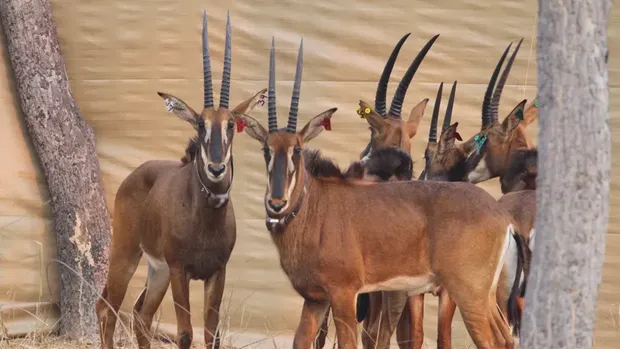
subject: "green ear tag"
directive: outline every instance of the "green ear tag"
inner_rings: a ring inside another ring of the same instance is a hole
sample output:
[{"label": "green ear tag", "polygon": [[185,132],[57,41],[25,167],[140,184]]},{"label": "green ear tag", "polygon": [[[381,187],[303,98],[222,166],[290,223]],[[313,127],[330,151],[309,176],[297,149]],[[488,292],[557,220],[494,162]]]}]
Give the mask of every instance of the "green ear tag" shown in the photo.
[{"label": "green ear tag", "polygon": [[519,109],[518,111],[517,109],[516,115],[519,120],[523,120],[524,116],[523,110]]},{"label": "green ear tag", "polygon": [[481,135],[483,136],[477,135],[474,138],[476,145],[477,151],[480,151],[487,139],[487,135]]},{"label": "green ear tag", "polygon": [[536,100],[533,105],[534,105],[534,107],[538,108],[539,107],[539,103],[538,100]]}]

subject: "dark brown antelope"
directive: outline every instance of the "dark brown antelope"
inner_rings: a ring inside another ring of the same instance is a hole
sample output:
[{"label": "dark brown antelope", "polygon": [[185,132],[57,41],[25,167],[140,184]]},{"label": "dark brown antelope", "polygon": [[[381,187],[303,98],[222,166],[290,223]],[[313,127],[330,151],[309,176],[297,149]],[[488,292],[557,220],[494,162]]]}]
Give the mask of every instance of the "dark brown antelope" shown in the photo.
[{"label": "dark brown antelope", "polygon": [[214,105],[207,28],[206,10],[203,15],[202,43],[204,78],[204,107],[200,115],[180,99],[165,93],[157,92],[165,101],[166,108],[194,128],[198,133],[190,142],[182,161],[153,160],[143,163],[122,182],[116,194],[112,238],[107,281],[102,296],[96,305],[102,348],[113,348],[113,336],[119,308],[124,298],[128,284],[136,269],[142,255],[146,255],[148,263],[148,274],[145,287],[134,305],[135,329],[139,348],[150,348],[150,331],[153,317],[170,284],[175,307],[178,331],[176,341],[179,348],[189,348],[194,337],[190,320],[189,281],[195,279],[204,281],[204,334],[207,347],[219,347],[219,312],[225,280],[226,265],[236,241],[235,217],[229,194],[233,179],[232,143],[235,124],[232,114],[249,112],[266,90],[261,91],[232,110],[229,109],[231,62],[231,38],[230,15],[227,19],[224,64],[219,107],[215,110]]},{"label": "dark brown antelope", "polygon": [[[419,124],[428,102],[427,98],[418,103],[411,111],[409,117],[406,121],[402,118],[402,109],[407,91],[421,63],[440,34],[433,36],[418,53],[401,80],[392,99],[389,111],[386,110],[386,98],[389,79],[399,53],[403,45],[411,33],[407,33],[397,43],[393,49],[385,65],[377,86],[374,112],[370,113],[371,108],[364,102],[360,103],[358,114],[368,122],[371,133],[371,137],[367,146],[360,155],[361,162],[366,162],[373,151],[381,147],[389,147],[401,149],[410,154],[411,150],[411,139],[416,135]],[[357,302],[358,321],[363,321],[362,343],[365,348],[375,348],[375,343],[380,342],[379,347],[389,346],[390,338],[396,326],[399,346],[403,349],[415,339],[413,334],[418,332],[416,328],[412,328],[410,318],[417,315],[424,308],[418,296],[407,297],[407,291],[394,291],[392,292],[374,292],[367,294],[359,294]],[[322,329],[317,340],[319,349],[323,347],[327,333],[328,311],[323,322]],[[381,311],[383,304],[382,297],[390,297],[386,301],[386,311]],[[404,306],[404,310],[397,309]]]},{"label": "dark brown antelope", "polygon": [[357,348],[356,297],[359,293],[406,290],[412,295],[428,292],[439,287],[446,288],[459,307],[469,333],[478,348],[512,348],[515,342],[496,304],[498,297],[504,307],[515,304],[521,277],[522,255],[519,251],[520,237],[514,233],[510,215],[499,207],[496,200],[484,190],[468,183],[406,181],[373,182],[347,178],[333,162],[322,157],[318,151],[304,151],[305,145],[325,129],[331,129],[330,120],[336,109],[330,109],[314,117],[299,132],[296,127],[301,81],[303,45],[300,46],[287,128],[277,129],[275,82],[275,48],[272,40],[270,60],[268,104],[268,130],[247,114],[237,116],[247,133],[261,144],[266,165],[267,183],[264,201],[266,212],[266,225],[279,254],[281,266],[294,288],[305,300],[299,325],[294,340],[294,348],[311,348],[327,309],[331,305],[335,320],[339,348]]}]

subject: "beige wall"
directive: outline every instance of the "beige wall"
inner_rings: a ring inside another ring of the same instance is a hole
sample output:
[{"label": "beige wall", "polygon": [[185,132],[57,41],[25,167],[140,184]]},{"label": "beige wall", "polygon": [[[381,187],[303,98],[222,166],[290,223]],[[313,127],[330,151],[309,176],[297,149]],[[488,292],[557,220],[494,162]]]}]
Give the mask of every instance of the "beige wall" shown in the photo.
[{"label": "beige wall", "polygon": [[[199,109],[202,95],[200,33],[202,9],[207,7],[213,70],[217,97],[221,75],[226,11],[230,8],[233,34],[232,105],[240,102],[267,85],[268,53],[271,36],[276,38],[278,107],[282,116],[287,114],[299,38],[304,37],[304,68],[299,123],[330,107],[340,108],[332,119],[333,132],[323,134],[311,143],[344,166],[358,157],[368,138],[367,124],[354,113],[359,99],[373,102],[376,83],[392,47],[404,33],[412,32],[397,61],[389,91],[390,95],[421,46],[435,33],[441,34],[417,73],[405,101],[405,113],[424,97],[432,98],[413,145],[416,175],[421,171],[421,159],[438,82],[459,80],[454,115],[463,138],[472,136],[479,127],[480,105],[490,74],[507,43],[525,38],[503,95],[500,112],[503,116],[522,99],[535,97],[536,76],[536,0],[502,2],[433,0],[335,1],[158,1],[83,1],[53,0],[53,10],[72,88],[84,116],[95,130],[108,206],[113,211],[113,198],[120,183],[139,163],[156,158],[180,158],[193,129],[167,112],[156,91],[169,92]],[[51,229],[47,190],[23,126],[5,45],[2,41],[0,68],[0,141],[2,164],[0,177],[0,316],[11,334],[29,332],[40,327],[44,320],[50,327],[58,317],[51,304],[59,299],[54,235]],[[302,299],[294,293],[279,266],[277,253],[264,226],[263,196],[265,179],[261,153],[255,141],[244,135],[237,135],[235,142],[236,180],[232,193],[238,224],[238,240],[229,265],[225,304],[232,331],[290,335],[297,325]],[[595,347],[614,348],[620,339],[620,278],[616,270],[620,267],[619,162],[613,159],[611,216],[603,284],[600,291]],[[620,66],[614,53],[620,48],[620,12],[614,8],[610,18],[609,30],[612,133],[620,122]],[[144,282],[146,271],[144,260],[131,284],[123,307],[128,311]],[[437,298],[427,297],[426,330],[430,346],[435,338]],[[194,327],[201,327],[202,285],[193,281],[191,288]],[[162,322],[174,330],[175,321],[170,292],[162,305]],[[455,344],[471,343],[461,322],[455,323]],[[500,193],[496,179],[480,185],[498,197]],[[266,123],[266,108],[257,108],[252,116]],[[527,131],[534,138],[537,134],[537,123]],[[614,155],[620,143],[613,137]]]}]

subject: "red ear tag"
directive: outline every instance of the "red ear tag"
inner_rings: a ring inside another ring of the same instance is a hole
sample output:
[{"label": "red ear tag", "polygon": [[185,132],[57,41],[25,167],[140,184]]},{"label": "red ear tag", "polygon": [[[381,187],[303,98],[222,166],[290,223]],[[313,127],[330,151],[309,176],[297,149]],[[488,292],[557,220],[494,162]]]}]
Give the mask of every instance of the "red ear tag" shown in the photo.
[{"label": "red ear tag", "polygon": [[247,124],[244,120],[240,119],[237,119],[236,122],[237,129],[237,133],[241,133],[247,125]]},{"label": "red ear tag", "polygon": [[453,138],[454,137],[460,141],[462,141],[462,138],[459,133],[455,131],[453,134]]},{"label": "red ear tag", "polygon": [[331,122],[329,118],[328,118],[321,121],[321,125],[326,129],[324,130],[331,131]]}]

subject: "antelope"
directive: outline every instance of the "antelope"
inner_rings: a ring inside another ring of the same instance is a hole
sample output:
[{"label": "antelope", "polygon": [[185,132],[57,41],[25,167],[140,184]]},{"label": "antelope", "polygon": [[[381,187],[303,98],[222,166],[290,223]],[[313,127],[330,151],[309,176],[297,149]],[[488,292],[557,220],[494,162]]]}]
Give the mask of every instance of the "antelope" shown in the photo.
[{"label": "antelope", "polygon": [[320,152],[303,148],[324,130],[331,130],[331,118],[337,109],[333,108],[316,115],[298,132],[297,125],[302,70],[303,40],[300,45],[287,127],[278,129],[277,125],[275,83],[275,46],[273,38],[270,56],[268,102],[268,130],[246,113],[236,116],[247,134],[261,144],[267,172],[267,182],[264,200],[267,228],[278,251],[282,268],[297,293],[304,298],[304,306],[294,340],[294,348],[310,348],[317,335],[320,325],[330,305],[334,315],[339,348],[356,348],[356,298],[359,293],[406,290],[412,295],[424,293],[444,286],[459,307],[469,333],[478,348],[513,348],[514,340],[496,304],[498,298],[504,307],[515,304],[521,279],[523,257],[520,251],[521,238],[514,231],[509,214],[500,208],[494,198],[484,190],[468,183],[405,181],[372,182],[348,178],[333,162],[321,156]]},{"label": "antelope", "polygon": [[[510,46],[505,51],[494,72],[486,92],[483,107],[483,130],[495,137],[489,137],[484,132],[465,142],[455,146],[455,139],[463,141],[457,130],[458,122],[451,124],[453,93],[451,94],[443,124],[440,139],[437,143],[437,123],[443,83],[439,88],[431,121],[428,143],[425,153],[425,168],[420,178],[429,180],[462,181],[468,180],[474,183],[478,177],[469,175],[477,168],[468,163],[472,157],[478,161],[485,161],[490,157],[496,159],[509,158],[503,164],[506,168],[495,167],[496,171],[502,173],[502,189],[505,194],[508,187],[516,188],[516,181],[523,181],[526,188],[532,186],[531,174],[535,174],[535,156],[532,167],[531,144],[525,134],[524,128],[537,117],[537,104],[536,100],[525,113],[526,117],[523,116],[523,107],[526,101],[521,102],[509,115],[500,126],[497,122],[497,118],[492,115],[497,112],[502,89],[515,56],[521,43],[520,41],[500,79],[497,89],[493,90],[497,76]],[[498,200],[499,206],[511,214],[516,227],[528,248],[523,248],[523,253],[527,256],[523,266],[527,276],[529,269],[529,255],[534,243],[534,221],[536,213],[536,201],[535,192],[531,190],[522,190],[518,191],[514,191],[506,194]],[[439,320],[439,347],[449,348],[451,344],[451,324],[456,305],[446,293],[442,301],[440,295]],[[517,309],[512,311],[522,312],[523,304],[524,286],[522,286]],[[516,124],[520,119],[524,120],[523,124]],[[491,133],[490,128],[495,128],[495,133]],[[503,185],[511,182],[511,186]],[[486,115],[485,111],[492,111]],[[489,152],[481,155],[483,151]],[[440,342],[443,337],[444,343]]]},{"label": "antelope", "polygon": [[218,315],[225,282],[226,266],[236,241],[236,229],[234,211],[229,195],[234,175],[232,149],[236,113],[247,113],[253,109],[266,89],[262,90],[232,110],[229,109],[231,65],[231,37],[230,14],[227,15],[224,65],[219,107],[215,110],[214,103],[207,29],[207,14],[203,12],[202,43],[204,79],[204,107],[200,115],[179,98],[158,91],[168,110],[193,127],[197,133],[190,141],[182,161],[157,160],[147,161],[134,170],[121,184],[116,194],[112,237],[107,280],[101,298],[96,305],[102,347],[113,348],[113,336],[119,308],[124,298],[129,283],[143,254],[148,260],[148,274],[146,283],[133,308],[136,337],[140,348],[150,348],[150,331],[153,317],[170,284],[174,301],[178,328],[176,342],[179,348],[190,348],[193,337],[189,308],[189,280],[204,280],[204,335],[207,346],[219,347]]},{"label": "antelope", "polygon": [[[432,37],[419,52],[400,81],[392,100],[389,111],[386,110],[386,98],[388,82],[396,60],[403,45],[411,33],[406,33],[397,43],[393,49],[385,65],[377,86],[375,100],[375,113],[361,113],[370,107],[365,103],[361,103],[357,114],[361,116],[370,115],[366,119],[369,125],[371,136],[369,143],[359,156],[362,162],[367,161],[374,150],[383,147],[390,147],[403,150],[410,154],[411,150],[411,139],[416,135],[419,124],[428,102],[428,98],[421,100],[411,111],[409,117],[406,121],[402,118],[402,108],[408,88],[425,56],[439,36],[439,34]],[[408,297],[407,291],[394,291],[390,292],[374,292],[358,295],[357,305],[358,321],[363,321],[362,342],[365,348],[372,348],[376,342],[381,342],[380,346],[389,346],[390,338],[397,325],[397,340],[401,348],[406,348],[406,343],[410,343],[416,339],[413,335],[419,331],[417,327],[410,328],[411,324],[410,318],[415,318],[419,312],[423,312],[423,303],[420,303],[419,296]],[[328,310],[323,321],[322,328],[318,338],[318,348],[322,348],[325,342],[329,312]],[[386,309],[382,312],[383,297],[386,297]]]}]

